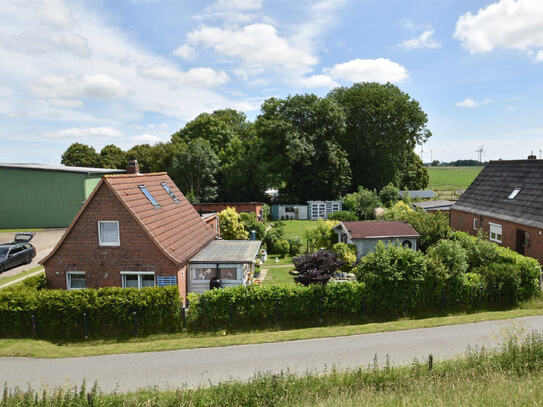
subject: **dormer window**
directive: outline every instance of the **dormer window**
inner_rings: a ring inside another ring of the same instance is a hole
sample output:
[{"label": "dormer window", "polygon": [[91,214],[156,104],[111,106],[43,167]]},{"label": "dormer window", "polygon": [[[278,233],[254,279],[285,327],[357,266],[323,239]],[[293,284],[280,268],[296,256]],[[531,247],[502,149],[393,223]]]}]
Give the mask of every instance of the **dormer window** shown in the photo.
[{"label": "dormer window", "polygon": [[179,200],[171,189],[167,184],[168,183],[162,182],[161,184],[165,191],[167,192],[174,202],[179,202]]},{"label": "dormer window", "polygon": [[145,196],[155,208],[160,208],[160,206],[159,204],[153,196],[148,190],[146,186],[144,185],[138,185],[139,188]]},{"label": "dormer window", "polygon": [[521,189],[519,188],[515,188],[508,197],[508,198],[506,199],[511,200],[515,199],[518,194],[519,193]]}]

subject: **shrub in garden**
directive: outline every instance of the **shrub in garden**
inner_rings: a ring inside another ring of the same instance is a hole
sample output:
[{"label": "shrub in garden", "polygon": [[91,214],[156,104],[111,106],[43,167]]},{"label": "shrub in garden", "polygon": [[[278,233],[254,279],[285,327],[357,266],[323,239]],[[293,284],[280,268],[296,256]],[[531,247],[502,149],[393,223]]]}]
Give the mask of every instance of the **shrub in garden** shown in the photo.
[{"label": "shrub in garden", "polygon": [[338,211],[330,214],[328,217],[329,220],[346,221],[358,221],[359,219],[357,215],[353,212],[349,211]]},{"label": "shrub in garden", "polygon": [[343,261],[343,265],[340,269],[344,272],[351,272],[353,267],[356,262],[356,248],[354,245],[350,245],[343,243],[335,243],[332,249],[339,259]]},{"label": "shrub in garden", "polygon": [[276,226],[266,232],[263,241],[266,246],[268,253],[275,253],[275,243],[279,240],[286,239],[286,233],[284,227]]},{"label": "shrub in garden", "polygon": [[281,240],[276,241],[274,245],[274,251],[282,257],[284,257],[288,254],[290,249],[290,245],[288,241],[284,239],[279,239]]},{"label": "shrub in garden", "polygon": [[317,284],[326,284],[330,279],[343,265],[343,261],[339,259],[337,255],[332,250],[322,250],[317,252],[303,255],[293,258],[293,261],[295,268],[300,274],[294,278],[295,281],[304,285]]},{"label": "shrub in garden", "polygon": [[359,185],[358,191],[347,195],[343,198],[343,206],[350,211],[354,212],[358,217],[359,219],[370,220],[375,218],[375,209],[379,207],[383,206],[375,190],[368,190]]},{"label": "shrub in garden", "polygon": [[292,237],[292,236],[287,239],[287,240],[289,244],[289,254],[292,258],[296,256],[302,252],[303,244],[302,240],[300,239],[296,236]]},{"label": "shrub in garden", "polygon": [[380,190],[379,194],[379,198],[385,207],[390,208],[399,201],[400,197],[399,193],[399,189],[391,183],[389,183]]},{"label": "shrub in garden", "polygon": [[356,271],[358,281],[365,283],[368,294],[368,300],[377,311],[387,311],[398,312],[405,304],[411,308],[415,308],[425,299],[424,287],[428,272],[425,256],[420,252],[403,247],[391,245],[387,247],[380,241],[374,251],[361,259]]},{"label": "shrub in garden", "polygon": [[244,228],[247,232],[250,237],[252,229],[256,232],[256,239],[261,240],[264,236],[266,228],[264,223],[258,221],[255,213],[251,212],[248,213],[244,212],[240,214],[240,218]]},{"label": "shrub in garden", "polygon": [[221,235],[224,239],[233,240],[243,240],[249,238],[249,233],[245,229],[240,216],[238,212],[232,207],[228,207],[219,213]]},{"label": "shrub in garden", "polygon": [[309,229],[305,231],[305,236],[308,243],[309,248],[311,251],[318,250],[322,248],[329,249],[338,241],[337,233],[332,230],[338,223],[338,221],[328,220],[327,221],[319,220],[314,228]]}]

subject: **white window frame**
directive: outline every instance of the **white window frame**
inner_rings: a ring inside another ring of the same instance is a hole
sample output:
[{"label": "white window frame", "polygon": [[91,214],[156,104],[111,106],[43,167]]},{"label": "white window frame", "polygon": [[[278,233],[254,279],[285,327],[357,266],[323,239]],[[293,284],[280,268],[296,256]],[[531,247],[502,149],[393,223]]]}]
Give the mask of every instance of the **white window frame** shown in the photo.
[{"label": "white window frame", "polygon": [[140,276],[147,275],[153,275],[154,279],[154,285],[156,288],[156,275],[154,271],[121,271],[122,288],[126,288],[126,284],[125,277],[123,276],[130,275],[137,275],[138,277],[138,289],[142,289],[142,277]]},{"label": "white window frame", "polygon": [[[489,240],[498,243],[502,243],[503,235],[503,228],[501,224],[491,223],[489,223]],[[498,231],[498,227],[499,229],[499,234]],[[500,236],[500,238],[497,237]]]},{"label": "white window frame", "polygon": [[66,284],[67,290],[77,290],[86,288],[86,280],[85,283],[85,287],[82,288],[78,287],[71,287],[71,276],[74,275],[81,275],[85,276],[86,273],[83,271],[67,271],[66,274]]},{"label": "white window frame", "polygon": [[473,230],[477,230],[478,228],[478,220],[479,219],[475,218],[473,220]]},{"label": "white window frame", "polygon": [[[98,231],[99,245],[102,246],[120,246],[120,234],[119,221],[100,220],[99,222],[98,220]],[[101,238],[101,224],[103,223],[116,223],[117,225],[117,238],[116,242],[103,242]]]}]

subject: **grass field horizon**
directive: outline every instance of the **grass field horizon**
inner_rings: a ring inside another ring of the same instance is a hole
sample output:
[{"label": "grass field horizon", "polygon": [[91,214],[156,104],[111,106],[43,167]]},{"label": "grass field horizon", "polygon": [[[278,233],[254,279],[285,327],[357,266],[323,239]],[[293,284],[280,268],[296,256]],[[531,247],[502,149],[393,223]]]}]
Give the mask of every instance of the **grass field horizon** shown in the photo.
[{"label": "grass field horizon", "polygon": [[435,191],[450,191],[458,189],[465,189],[470,185],[480,172],[484,166],[468,166],[464,167],[460,166],[445,166],[441,167],[428,167],[429,177],[429,188]]}]

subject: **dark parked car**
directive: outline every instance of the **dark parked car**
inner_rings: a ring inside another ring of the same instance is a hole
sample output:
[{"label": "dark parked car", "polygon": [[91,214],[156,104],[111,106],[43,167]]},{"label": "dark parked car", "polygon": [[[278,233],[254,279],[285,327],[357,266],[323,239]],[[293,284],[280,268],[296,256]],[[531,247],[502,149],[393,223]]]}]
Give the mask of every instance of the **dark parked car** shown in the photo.
[{"label": "dark parked car", "polygon": [[20,233],[15,235],[14,241],[9,243],[0,244],[0,273],[1,273],[9,268],[24,264],[29,264],[36,255],[36,249],[30,242],[34,235],[33,233]]}]

